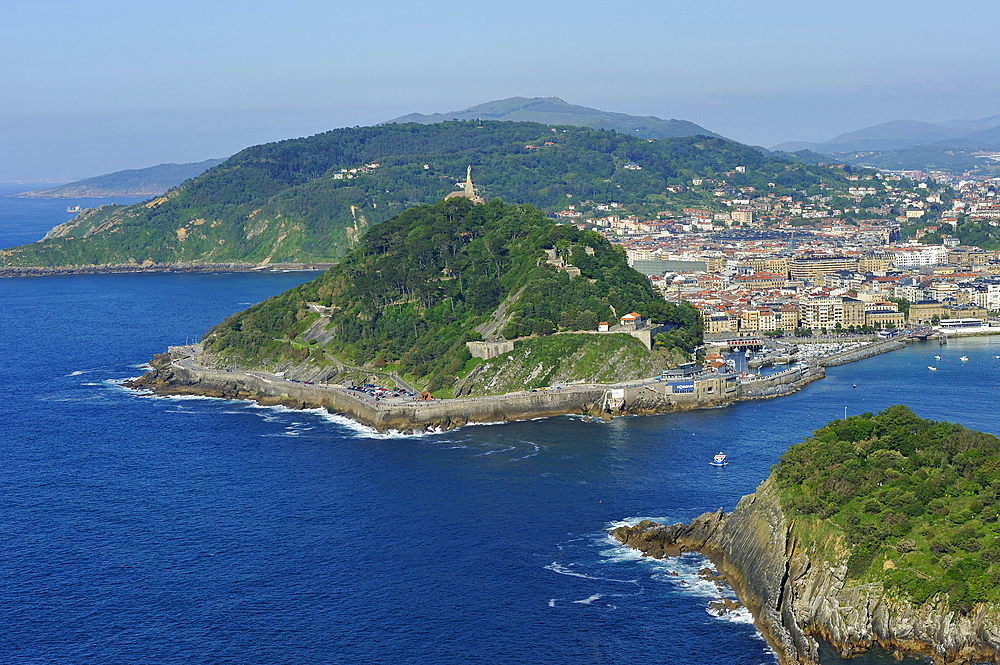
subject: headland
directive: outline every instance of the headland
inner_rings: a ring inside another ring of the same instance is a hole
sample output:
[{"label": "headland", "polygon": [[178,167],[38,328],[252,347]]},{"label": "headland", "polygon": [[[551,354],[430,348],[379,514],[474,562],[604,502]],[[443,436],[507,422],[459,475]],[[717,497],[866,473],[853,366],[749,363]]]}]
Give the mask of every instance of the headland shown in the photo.
[{"label": "headland", "polygon": [[252,370],[213,369],[214,359],[198,344],[172,348],[151,360],[149,370],[142,376],[125,384],[130,388],[150,390],[161,395],[198,395],[228,399],[252,400],[264,405],[281,405],[290,408],[322,408],[354,419],[381,432],[389,431],[410,432],[460,427],[466,424],[514,421],[573,414],[605,419],[623,415],[645,415],[723,406],[744,399],[763,399],[791,393],[826,374],[822,367],[798,366],[770,376],[743,383],[734,375],[717,375],[671,383],[657,377],[618,384],[581,384],[536,391],[521,391],[499,395],[428,400],[413,396],[379,399],[343,385],[301,381],[267,372]]},{"label": "headland", "polygon": [[[688,524],[661,525],[649,520],[610,531],[616,541],[657,559],[695,550],[708,557],[754,618],[754,622],[783,665],[819,663],[819,639],[827,641],[847,659],[879,646],[900,659],[904,653],[928,657],[936,664],[1000,663],[1000,616],[996,583],[1000,549],[996,535],[996,500],[989,486],[1000,442],[992,435],[967,430],[960,425],[922,420],[904,406],[892,406],[876,415],[870,413],[832,422],[786,452],[754,493],[743,497],[732,512],[703,513]],[[966,477],[985,480],[986,486],[970,482]]]}]

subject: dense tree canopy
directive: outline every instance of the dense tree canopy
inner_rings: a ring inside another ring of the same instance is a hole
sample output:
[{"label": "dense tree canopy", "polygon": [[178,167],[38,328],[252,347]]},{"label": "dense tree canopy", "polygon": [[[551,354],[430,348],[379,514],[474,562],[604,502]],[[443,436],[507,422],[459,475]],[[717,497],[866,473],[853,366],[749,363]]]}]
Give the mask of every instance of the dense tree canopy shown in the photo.
[{"label": "dense tree canopy", "polygon": [[[308,301],[334,308],[329,326],[336,334],[326,349],[358,364],[374,361],[399,364],[402,370],[419,378],[432,375],[431,384],[450,386],[469,358],[466,343],[481,338],[474,330],[505,301],[509,320],[502,332],[509,338],[567,330],[594,330],[599,322],[611,319],[612,308],[621,315],[635,311],[660,323],[672,323],[689,332],[691,339],[700,338],[700,322],[694,307],[669,305],[651,286],[647,278],[628,267],[623,251],[594,232],[582,232],[569,225],[558,225],[531,206],[505,204],[498,200],[480,206],[460,198],[411,209],[369,230],[344,261],[315,280],[251,308],[216,326],[205,338],[211,348],[252,358],[288,352],[281,339],[292,340],[316,318],[307,311]],[[574,278],[546,262],[546,249],[555,249],[582,273]]]},{"label": "dense tree canopy", "polygon": [[[846,189],[843,171],[766,157],[753,148],[724,139],[706,136],[649,140],[610,131],[575,127],[552,127],[528,122],[451,122],[430,125],[406,124],[349,128],[248,148],[170,192],[167,197],[131,206],[110,206],[95,213],[69,238],[28,245],[0,258],[1,265],[48,265],[158,261],[334,261],[352,248],[361,231],[416,205],[434,203],[456,188],[470,164],[485,197],[533,205],[550,212],[585,200],[622,203],[635,213],[653,215],[669,202],[676,206],[714,204],[716,186],[753,187],[780,195],[825,182]],[[712,181],[668,197],[668,186],[689,185],[696,176]],[[641,170],[624,168],[634,162]]]},{"label": "dense tree canopy", "polygon": [[922,603],[937,593],[946,593],[954,608],[967,612],[974,603],[997,599],[1000,576],[1000,541],[997,521],[1000,516],[1000,441],[995,436],[966,429],[960,425],[921,419],[905,406],[892,406],[875,415],[868,413],[829,423],[803,442],[789,448],[774,470],[786,508],[796,513],[830,519],[844,530],[853,550],[848,561],[848,576],[859,578],[873,577]]}]

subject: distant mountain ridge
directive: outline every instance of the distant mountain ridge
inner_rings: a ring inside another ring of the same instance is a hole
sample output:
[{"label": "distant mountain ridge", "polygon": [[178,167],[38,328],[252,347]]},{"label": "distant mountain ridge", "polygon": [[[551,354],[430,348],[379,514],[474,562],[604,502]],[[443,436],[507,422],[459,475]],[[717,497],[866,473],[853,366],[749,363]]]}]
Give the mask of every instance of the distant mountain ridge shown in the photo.
[{"label": "distant mountain ridge", "polygon": [[868,151],[904,150],[918,146],[938,146],[944,148],[958,147],[968,150],[990,150],[1000,146],[1000,114],[977,120],[955,120],[939,122],[929,122],[910,120],[895,120],[841,134],[824,142],[818,143],[799,141],[784,142],[773,147],[772,151],[793,152],[806,149],[819,153],[829,154]]},{"label": "distant mountain ridge", "polygon": [[412,122],[423,124],[431,124],[453,120],[491,120],[536,122],[549,125],[568,125],[611,130],[644,138],[659,139],[702,135],[723,138],[719,135],[692,122],[674,119],[666,120],[653,116],[636,116],[620,113],[607,112],[592,108],[570,104],[557,97],[537,98],[513,97],[477,105],[463,110],[428,115],[413,113],[388,121],[383,124],[396,124]]},{"label": "distant mountain ridge", "polygon": [[129,169],[93,177],[52,188],[21,193],[19,196],[27,198],[97,198],[127,196],[132,197],[158,196],[189,179],[199,176],[210,168],[223,162],[223,159],[211,159],[200,162],[181,164],[167,163],[141,169]]}]

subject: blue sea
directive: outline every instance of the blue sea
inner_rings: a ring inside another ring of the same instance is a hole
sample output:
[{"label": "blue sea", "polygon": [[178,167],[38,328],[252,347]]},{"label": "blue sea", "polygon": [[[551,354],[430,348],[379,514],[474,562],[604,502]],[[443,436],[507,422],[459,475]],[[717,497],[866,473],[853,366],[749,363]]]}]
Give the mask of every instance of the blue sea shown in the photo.
[{"label": "blue sea", "polygon": [[[608,539],[607,529],[644,518],[684,522],[705,511],[728,510],[763,479],[786,448],[829,420],[905,402],[923,417],[961,422],[970,427],[999,434],[1000,338],[954,340],[944,347],[927,343],[828,371],[828,377],[789,397],[695,412],[597,422],[569,417],[468,428],[419,436],[383,436],[338,416],[223,400],[156,397],[123,389],[122,380],[141,374],[143,363],[168,346],[194,339],[222,318],[312,277],[315,273],[90,275],[0,280],[0,323],[5,351],[0,373],[0,663],[698,663],[732,665],[776,662],[746,613],[717,618],[708,613],[708,602],[727,594],[695,576],[705,561],[695,554],[667,561],[643,560]],[[719,470],[708,463],[722,449],[731,465]]]}]

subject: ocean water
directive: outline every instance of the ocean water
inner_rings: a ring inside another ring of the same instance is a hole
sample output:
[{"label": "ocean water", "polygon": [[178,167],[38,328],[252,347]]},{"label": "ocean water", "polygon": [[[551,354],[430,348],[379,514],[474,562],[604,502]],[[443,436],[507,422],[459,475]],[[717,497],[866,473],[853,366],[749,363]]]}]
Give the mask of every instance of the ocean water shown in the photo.
[{"label": "ocean water", "polygon": [[49,183],[0,183],[0,248],[13,247],[38,241],[53,227],[71,220],[76,215],[66,212],[68,207],[74,207],[78,205],[82,208],[95,207],[104,204],[132,204],[144,199],[133,197],[54,199],[25,199],[17,197],[17,193],[50,188],[56,185]]},{"label": "ocean water", "polygon": [[[730,508],[761,481],[786,447],[831,419],[905,402],[919,414],[999,434],[1000,337],[953,340],[944,348],[927,343],[828,371],[828,377],[789,397],[681,414],[616,419],[608,424],[570,417],[482,426],[420,436],[382,436],[340,417],[222,400],[154,397],[120,388],[153,354],[199,335],[223,317],[312,277],[310,273],[93,275],[0,280],[0,326],[6,351],[0,373],[0,662],[21,663],[650,663],[758,664],[776,662],[746,613],[716,618],[708,613],[708,602],[732,593],[697,579],[704,560],[695,555],[667,561],[644,560],[608,539],[607,529],[644,518],[684,522],[705,511]],[[722,470],[708,464],[719,449],[732,463]]]}]

